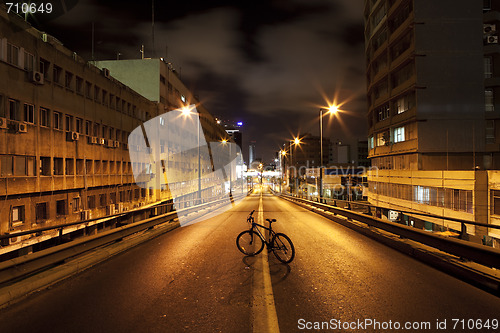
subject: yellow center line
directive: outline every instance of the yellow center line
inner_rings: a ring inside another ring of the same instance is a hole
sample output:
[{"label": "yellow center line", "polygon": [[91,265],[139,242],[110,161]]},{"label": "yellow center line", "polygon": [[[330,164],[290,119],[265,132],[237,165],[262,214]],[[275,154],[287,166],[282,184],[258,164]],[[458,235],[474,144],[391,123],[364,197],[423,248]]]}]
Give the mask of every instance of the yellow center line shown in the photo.
[{"label": "yellow center line", "polygon": [[[277,315],[275,305],[269,266],[267,248],[265,248],[260,254],[256,256],[256,263],[254,271],[253,282],[252,316],[253,328],[253,332],[258,333],[270,332],[271,333],[279,333],[279,328]],[[264,224],[262,197],[262,192],[260,193],[257,223]]]}]

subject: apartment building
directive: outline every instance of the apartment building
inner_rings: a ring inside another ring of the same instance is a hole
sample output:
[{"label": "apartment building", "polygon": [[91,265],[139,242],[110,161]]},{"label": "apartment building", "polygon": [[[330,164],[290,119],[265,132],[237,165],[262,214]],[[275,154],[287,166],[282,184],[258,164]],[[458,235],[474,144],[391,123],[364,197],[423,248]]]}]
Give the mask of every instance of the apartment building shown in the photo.
[{"label": "apartment building", "polygon": [[[0,7],[0,234],[57,224],[61,224],[102,217],[144,205],[172,198],[168,187],[159,188],[146,179],[137,186],[138,179],[134,179],[133,169],[147,166],[135,166],[130,162],[128,139],[131,132],[145,122],[175,108],[185,105],[195,99],[168,65],[159,59],[151,60],[161,72],[156,79],[149,81],[150,86],[157,84],[159,95],[153,97],[147,92],[125,84],[113,76],[110,69],[97,67],[66,48],[56,38],[35,29],[18,16],[6,13],[5,7]],[[202,106],[198,107],[204,132],[213,139],[225,133]],[[178,170],[181,175],[185,173],[186,166],[173,163],[167,166]],[[213,168],[211,161],[204,161],[203,170]],[[185,186],[179,183],[172,181],[171,186]],[[19,242],[21,238],[11,239],[10,243]]]},{"label": "apartment building", "polygon": [[[495,108],[497,82],[495,61],[500,50],[496,30],[499,16],[497,1],[365,0],[365,42],[369,132],[368,143],[369,157],[375,170],[369,174],[369,201],[388,208],[412,210],[485,223],[496,223],[491,218],[492,207],[490,175],[499,165],[498,129],[500,114]],[[493,229],[469,226],[467,232],[478,241],[486,242],[500,234]],[[428,225],[429,230],[440,230],[444,227],[460,230],[459,224],[443,220]]]}]

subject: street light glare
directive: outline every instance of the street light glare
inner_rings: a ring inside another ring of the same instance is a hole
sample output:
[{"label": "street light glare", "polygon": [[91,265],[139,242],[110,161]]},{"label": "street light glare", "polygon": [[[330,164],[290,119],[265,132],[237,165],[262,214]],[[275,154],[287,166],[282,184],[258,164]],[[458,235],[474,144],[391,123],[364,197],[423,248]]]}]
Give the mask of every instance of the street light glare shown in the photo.
[{"label": "street light glare", "polygon": [[222,142],[224,144],[228,143],[227,142],[227,139],[223,139]]},{"label": "street light glare", "polygon": [[285,150],[281,150],[281,154],[282,156],[286,156],[286,154],[287,154]]},{"label": "street light glare", "polygon": [[300,139],[299,138],[295,138],[294,140],[294,144],[298,145],[299,143],[300,145]]},{"label": "street light glare", "polygon": [[334,114],[338,112],[338,106],[334,105],[331,105],[329,108],[329,112]]},{"label": "street light glare", "polygon": [[184,116],[187,116],[191,114],[191,109],[188,107],[183,107],[181,110],[181,111]]}]

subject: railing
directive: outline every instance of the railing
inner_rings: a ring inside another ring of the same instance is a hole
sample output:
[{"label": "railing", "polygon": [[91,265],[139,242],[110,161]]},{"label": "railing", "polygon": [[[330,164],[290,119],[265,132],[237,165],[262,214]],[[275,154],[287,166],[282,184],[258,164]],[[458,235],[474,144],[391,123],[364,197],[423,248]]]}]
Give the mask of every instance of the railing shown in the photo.
[{"label": "railing", "polygon": [[[21,257],[8,260],[0,263],[0,284],[32,274],[36,272],[52,266],[71,258],[94,249],[103,245],[115,242],[139,232],[147,230],[164,223],[171,222],[177,218],[178,214],[187,214],[193,211],[208,208],[218,204],[227,203],[227,197],[223,197],[225,198],[174,211],[166,212],[124,225],[90,236],[82,238]],[[15,237],[26,234],[54,229],[62,229],[69,226],[70,224],[43,228],[6,235],[1,236],[2,238]],[[136,210],[108,217],[108,219],[114,219],[118,222],[124,219],[128,219],[127,215],[139,212]],[[150,214],[157,213],[162,204],[148,207],[138,210]],[[246,193],[237,195],[234,197],[239,198],[246,196]],[[87,223],[96,219],[93,219],[86,221]],[[71,225],[75,225],[78,223],[72,223]],[[167,206],[171,204],[163,204]]]},{"label": "railing", "polygon": [[[402,237],[436,248],[447,253],[471,260],[475,262],[489,267],[500,268],[500,250],[486,246],[450,237],[446,237],[438,235],[402,224],[382,219],[372,215],[372,211],[383,208],[364,203],[333,200],[332,205],[315,201],[308,200],[293,196],[281,194],[281,197],[294,201],[313,206],[314,208],[340,215],[345,217],[349,220],[355,220]],[[468,224],[491,228],[500,229],[500,226],[493,225],[454,218],[449,218],[430,214],[420,213],[410,211],[396,210],[402,213],[420,215],[428,217],[450,220],[462,224],[462,233],[466,230],[465,225]],[[366,210],[359,212],[355,211],[355,206],[359,208],[363,207]],[[347,208],[341,208],[337,206],[339,202],[343,203]]]}]

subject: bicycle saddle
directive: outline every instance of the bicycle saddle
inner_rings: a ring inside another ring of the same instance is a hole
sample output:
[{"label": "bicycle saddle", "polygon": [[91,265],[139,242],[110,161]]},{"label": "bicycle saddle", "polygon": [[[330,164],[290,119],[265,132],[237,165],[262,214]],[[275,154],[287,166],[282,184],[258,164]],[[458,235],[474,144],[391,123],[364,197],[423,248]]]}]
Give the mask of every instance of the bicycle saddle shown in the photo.
[{"label": "bicycle saddle", "polygon": [[276,222],[276,219],[271,219],[273,220],[269,219],[266,219],[266,221],[271,222],[269,223]]}]

